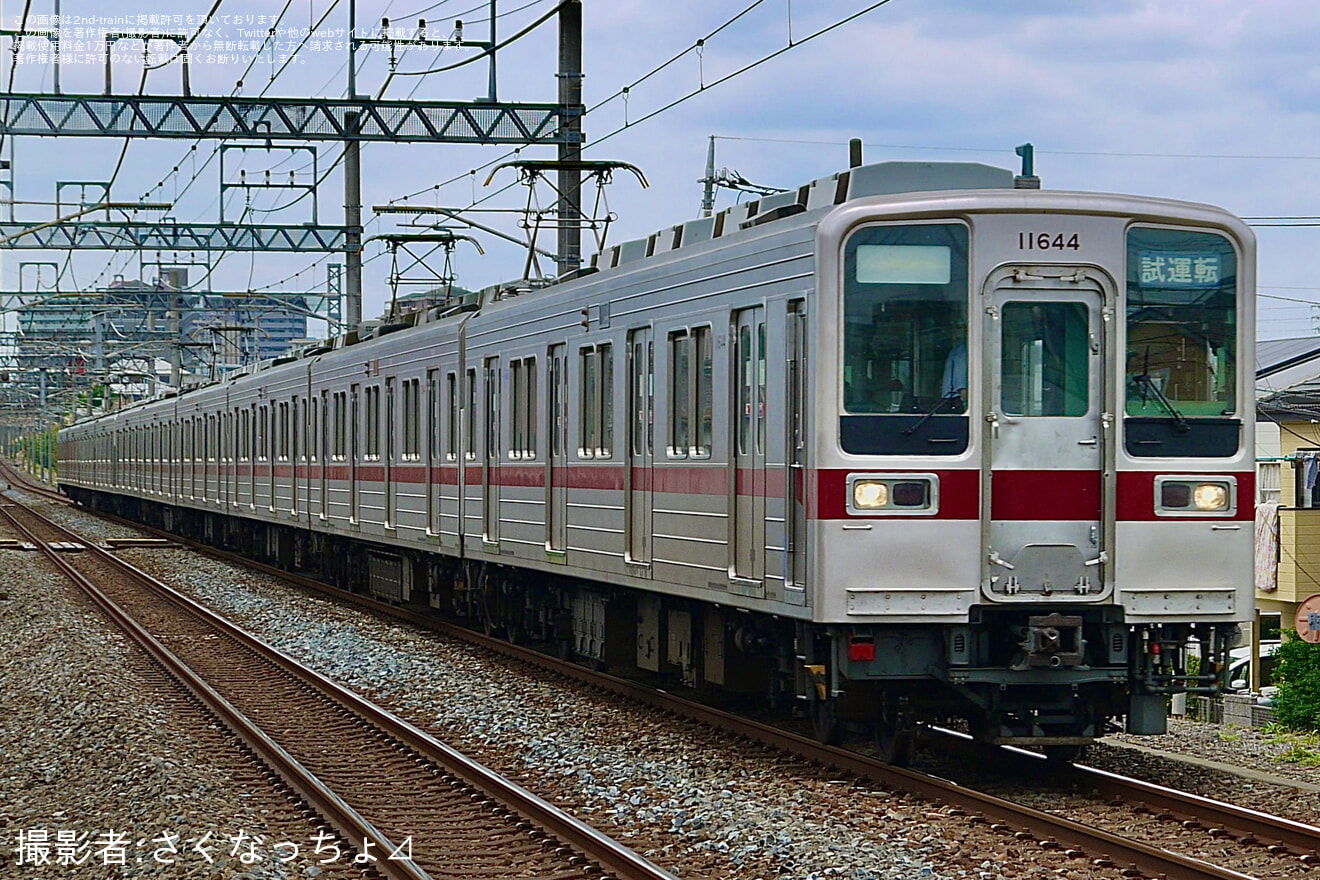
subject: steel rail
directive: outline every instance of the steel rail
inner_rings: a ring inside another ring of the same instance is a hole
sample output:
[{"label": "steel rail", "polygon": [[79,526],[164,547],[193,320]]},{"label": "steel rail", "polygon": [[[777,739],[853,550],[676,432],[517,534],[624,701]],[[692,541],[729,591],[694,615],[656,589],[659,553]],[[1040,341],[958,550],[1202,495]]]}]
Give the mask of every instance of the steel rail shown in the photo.
[{"label": "steel rail", "polygon": [[447,621],[345,591],[329,585],[119,517],[108,518],[175,540],[214,558],[256,570],[304,589],[486,648],[632,700],[703,723],[883,785],[928,799],[961,807],[989,820],[992,827],[1016,822],[1033,839],[1046,845],[1067,843],[1098,858],[1118,863],[1126,862],[1148,876],[1164,875],[1192,880],[1244,880],[1248,875],[1106,832],[1087,825],[907,769],[894,767],[856,752],[820,744],[815,740],[674,695],[469,630]]},{"label": "steel rail", "polygon": [[[369,839],[384,852],[396,852],[396,846],[217,692],[87,578],[75,569],[44,541],[14,516],[8,506],[1,506],[0,513],[14,528],[40,549],[56,568],[92,599],[110,619],[135,641],[160,665],[187,690],[203,702],[211,712],[289,786],[317,810],[337,832],[349,841]],[[430,876],[409,860],[400,859],[376,864],[376,869],[392,880],[430,880]],[[42,517],[23,507],[31,516]]]},{"label": "steel rail", "polygon": [[7,460],[0,460],[0,474],[19,489],[23,491],[42,496],[51,500],[69,505],[73,503],[72,499],[60,492],[35,480]]},{"label": "steel rail", "polygon": [[1241,840],[1271,841],[1302,857],[1301,861],[1310,868],[1320,863],[1320,827],[1264,813],[1188,792],[1184,792],[1082,764],[1056,765],[1049,763],[1043,755],[1012,747],[988,746],[973,742],[966,734],[935,728],[930,732],[941,739],[941,748],[973,759],[984,760],[988,749],[994,749],[995,760],[1028,775],[1046,773],[1057,782],[1068,782],[1076,789],[1126,801],[1193,821],[1209,830],[1220,830]]},{"label": "steel rail", "polygon": [[89,543],[75,532],[25,507],[25,512],[79,542],[162,597],[187,609],[240,643],[373,726],[388,733],[518,815],[577,850],[607,873],[623,880],[677,880],[674,875],[568,813],[440,741],[429,734],[321,674],[306,667],[187,596],[179,592],[112,553]]}]

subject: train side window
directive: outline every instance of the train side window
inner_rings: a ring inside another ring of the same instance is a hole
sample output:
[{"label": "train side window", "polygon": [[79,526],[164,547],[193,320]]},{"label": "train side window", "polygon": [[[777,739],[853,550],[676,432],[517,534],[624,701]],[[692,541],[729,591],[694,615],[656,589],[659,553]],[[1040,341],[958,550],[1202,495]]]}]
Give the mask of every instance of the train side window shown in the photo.
[{"label": "train side window", "polygon": [[535,459],[537,455],[537,397],[538,377],[535,358],[526,358],[524,371],[526,384],[525,397],[525,433],[524,458]]},{"label": "train side window", "polygon": [[393,462],[397,460],[399,450],[397,445],[396,390],[396,380],[388,377],[385,382],[385,412],[384,416],[385,446],[384,457],[386,461]]},{"label": "train side window", "polygon": [[737,442],[739,454],[748,454],[750,447],[755,405],[752,397],[753,391],[753,362],[752,331],[750,326],[743,326],[739,328],[738,349],[738,378]]},{"label": "train side window", "polygon": [[440,447],[441,427],[441,405],[439,379],[439,370],[428,370],[427,377],[427,408],[428,414],[426,447],[428,462],[432,463],[440,459],[441,451]]},{"label": "train side window", "polygon": [[477,460],[477,432],[475,415],[476,411],[476,369],[468,369],[466,375],[466,393],[465,397],[467,417],[467,423],[465,457],[469,460]]},{"label": "train side window", "polygon": [[311,461],[317,460],[318,454],[318,440],[319,436],[318,429],[319,409],[318,400],[314,397],[309,397],[307,405],[308,430],[306,444],[306,460]]},{"label": "train side window", "polygon": [[597,366],[594,348],[582,348],[580,352],[580,378],[581,382],[580,403],[580,429],[579,434],[580,442],[578,456],[588,458],[593,456],[596,437],[596,421],[599,415],[597,395],[597,379],[596,374]]},{"label": "train side window", "polygon": [[756,446],[758,454],[764,454],[766,450],[767,362],[766,345],[767,341],[765,321],[757,323],[757,354],[756,379],[757,383]]},{"label": "train side window", "polygon": [[710,458],[713,439],[713,352],[711,327],[705,326],[672,332],[669,336],[670,418],[667,455],[671,458]]},{"label": "train side window", "polygon": [[536,363],[533,357],[510,362],[512,384],[511,393],[511,413],[513,424],[509,454],[512,459],[534,459],[536,455]]},{"label": "train side window", "polygon": [[551,346],[548,356],[548,393],[549,397],[548,428],[550,436],[551,457],[557,457],[563,454],[565,446],[567,381],[563,374],[565,370],[565,358],[562,352],[562,346]]},{"label": "train side window", "polygon": [[499,455],[500,438],[501,384],[502,375],[499,366],[499,358],[487,358],[485,368],[485,425],[486,429],[485,446],[487,458],[497,462]]},{"label": "train side window", "polygon": [[445,458],[449,461],[456,461],[458,452],[458,441],[460,433],[460,411],[457,376],[453,371],[446,375],[446,383],[448,407],[448,422],[446,426],[446,439]]},{"label": "train side window", "polygon": [[580,349],[581,375],[581,428],[579,456],[586,458],[608,459],[612,457],[613,447],[613,369],[612,344],[603,344]]},{"label": "train side window", "polygon": [[420,379],[412,379],[404,382],[404,406],[403,455],[407,460],[420,460]]},{"label": "train side window", "polygon": [[266,461],[269,454],[268,442],[268,438],[270,434],[269,427],[269,410],[267,406],[260,406],[258,416],[258,436],[255,444],[256,448],[256,455],[259,460]]},{"label": "train side window", "polygon": [[510,447],[508,451],[510,459],[519,459],[523,457],[525,422],[525,416],[523,399],[524,393],[523,363],[519,360],[512,360],[510,364],[511,383],[510,394],[512,429],[510,433]]},{"label": "train side window", "polygon": [[380,386],[369,386],[365,391],[366,398],[365,402],[364,449],[364,457],[370,460],[379,459],[380,453]]},{"label": "train side window", "polygon": [[290,459],[290,404],[282,401],[279,405],[279,439],[278,456],[279,460],[286,461]]},{"label": "train side window", "polygon": [[667,453],[670,458],[686,458],[689,450],[691,405],[691,338],[685,330],[669,334],[670,361],[669,366],[670,385],[669,440]]},{"label": "train side window", "polygon": [[334,457],[338,460],[345,460],[347,453],[347,397],[345,392],[340,392],[334,395],[335,424],[334,429]]},{"label": "train side window", "polygon": [[611,458],[613,450],[614,417],[613,406],[614,374],[612,344],[603,344],[597,350],[600,361],[601,391],[600,395],[601,405],[601,441],[597,449],[597,457]]}]

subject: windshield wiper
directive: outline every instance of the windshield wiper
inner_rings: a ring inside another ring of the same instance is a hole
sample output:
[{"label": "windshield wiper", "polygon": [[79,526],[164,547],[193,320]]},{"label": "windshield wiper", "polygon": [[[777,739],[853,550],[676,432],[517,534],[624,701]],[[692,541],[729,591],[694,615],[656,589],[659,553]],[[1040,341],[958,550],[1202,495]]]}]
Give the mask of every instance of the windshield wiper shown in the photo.
[{"label": "windshield wiper", "polygon": [[1144,405],[1149,400],[1148,395],[1153,396],[1170,417],[1174,419],[1177,430],[1181,433],[1185,433],[1190,430],[1188,421],[1150,376],[1148,370],[1149,352],[1147,347],[1142,373],[1131,378],[1141,388],[1141,400]]},{"label": "windshield wiper", "polygon": [[903,431],[903,435],[912,435],[932,417],[938,413],[948,402],[961,400],[961,396],[956,392],[950,392],[937,400],[933,407],[924,413],[918,420]]}]

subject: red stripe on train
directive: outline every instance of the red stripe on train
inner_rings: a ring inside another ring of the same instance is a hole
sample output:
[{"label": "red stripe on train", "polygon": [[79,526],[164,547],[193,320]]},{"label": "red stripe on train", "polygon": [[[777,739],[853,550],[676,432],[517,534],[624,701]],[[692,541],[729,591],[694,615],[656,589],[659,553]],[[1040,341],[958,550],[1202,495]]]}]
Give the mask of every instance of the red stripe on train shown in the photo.
[{"label": "red stripe on train", "polygon": [[991,517],[995,520],[1055,521],[1060,520],[1076,521],[1097,520],[1101,517],[1102,492],[1101,472],[1095,470],[995,470],[991,476]]},{"label": "red stripe on train", "polygon": [[[1121,521],[1147,521],[1179,519],[1175,516],[1156,516],[1154,486],[1156,477],[1161,475],[1153,472],[1122,472],[1117,475],[1117,519]],[[1235,477],[1237,488],[1237,508],[1234,514],[1222,519],[1253,522],[1255,513],[1255,474],[1251,470],[1229,474],[1205,473],[1198,475],[1209,478],[1222,477]],[[1177,473],[1196,473],[1193,469],[1177,471]]]}]

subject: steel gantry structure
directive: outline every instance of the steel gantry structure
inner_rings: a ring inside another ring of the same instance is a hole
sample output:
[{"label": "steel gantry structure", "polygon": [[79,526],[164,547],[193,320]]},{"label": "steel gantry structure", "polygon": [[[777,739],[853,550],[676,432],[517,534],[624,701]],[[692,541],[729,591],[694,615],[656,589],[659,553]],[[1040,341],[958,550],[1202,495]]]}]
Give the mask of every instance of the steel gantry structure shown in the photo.
[{"label": "steel gantry structure", "polygon": [[[222,222],[178,222],[169,218],[138,219],[140,211],[169,210],[144,204],[111,202],[110,181],[97,199],[80,201],[78,213],[60,217],[58,186],[56,220],[24,223],[14,219],[12,180],[0,183],[10,188],[8,222],[0,222],[0,250],[137,250],[142,251],[343,253],[343,264],[332,266],[324,293],[309,291],[293,294],[265,289],[219,293],[166,284],[179,298],[165,311],[166,334],[172,338],[172,367],[177,378],[181,305],[189,295],[202,298],[199,310],[219,309],[228,300],[250,310],[279,303],[325,317],[344,331],[361,324],[363,222],[361,214],[361,144],[368,143],[470,144],[555,147],[559,158],[558,266],[561,273],[580,266],[580,168],[582,143],[581,0],[564,0],[520,33],[500,43],[496,34],[496,0],[490,0],[489,39],[464,41],[461,21],[450,39],[428,39],[424,20],[416,33],[392,31],[387,18],[374,36],[357,36],[355,0],[349,0],[348,96],[340,98],[201,96],[191,94],[188,70],[189,48],[197,35],[107,33],[105,94],[64,94],[60,88],[58,51],[55,55],[54,93],[0,92],[0,141],[18,136],[214,140],[255,144],[335,142],[344,145],[344,216],[342,226],[317,223],[315,208],[310,223],[254,224]],[[360,46],[378,43],[389,47],[392,78],[398,46],[459,47],[481,50],[490,67],[488,95],[472,101],[382,100],[357,93],[355,53]],[[514,103],[496,100],[496,52],[554,16],[559,19],[559,86],[557,103]],[[109,49],[119,40],[171,39],[178,45],[184,71],[181,96],[113,94]],[[0,289],[0,311],[75,308],[94,293],[58,291],[59,269],[53,290],[19,291]],[[15,55],[23,37],[43,37],[58,46],[60,32],[26,29],[25,22],[18,31],[0,30],[0,36],[13,39]],[[120,210],[121,218],[85,218],[85,213]],[[314,172],[311,184],[286,184],[314,192],[319,179]],[[92,340],[91,346],[99,355],[105,343]],[[254,187],[241,179],[233,186]]]},{"label": "steel gantry structure", "polygon": [[369,98],[284,98],[115,95],[61,95],[0,92],[0,135],[160,138],[495,144],[524,145],[578,142],[581,132],[564,128],[565,109],[559,104],[428,101],[382,101]]}]

